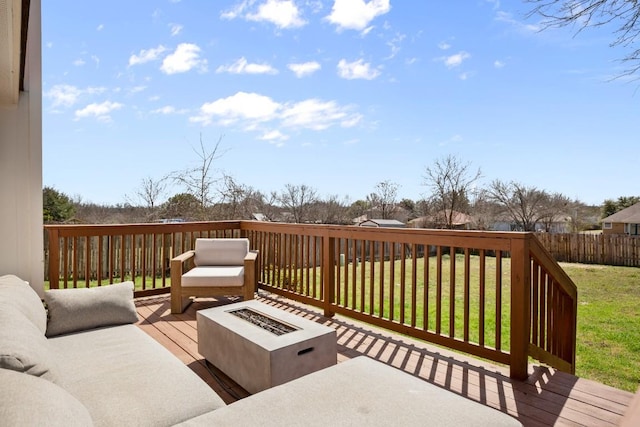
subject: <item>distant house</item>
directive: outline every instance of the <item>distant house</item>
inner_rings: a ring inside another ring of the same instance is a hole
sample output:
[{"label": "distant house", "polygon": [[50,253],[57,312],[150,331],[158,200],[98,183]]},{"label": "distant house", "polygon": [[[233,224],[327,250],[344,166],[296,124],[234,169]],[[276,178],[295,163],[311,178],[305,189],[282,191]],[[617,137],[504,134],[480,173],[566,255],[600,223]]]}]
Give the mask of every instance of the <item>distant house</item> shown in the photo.
[{"label": "distant house", "polygon": [[269,218],[265,215],[261,213],[252,213],[252,215],[253,219],[257,221],[268,222],[269,220]]},{"label": "distant house", "polygon": [[603,234],[623,234],[636,236],[640,235],[640,202],[633,205],[605,218],[602,221],[602,226]]},{"label": "distant house", "polygon": [[381,227],[402,228],[406,225],[400,221],[393,219],[368,219],[358,223],[358,226],[365,227]]},{"label": "distant house", "polygon": [[[449,215],[448,209],[447,211],[426,216],[419,217],[409,221],[410,227],[417,228],[429,228],[444,229],[449,228],[447,219]],[[464,230],[471,229],[473,218],[466,214],[454,210],[451,218],[453,229]]]}]

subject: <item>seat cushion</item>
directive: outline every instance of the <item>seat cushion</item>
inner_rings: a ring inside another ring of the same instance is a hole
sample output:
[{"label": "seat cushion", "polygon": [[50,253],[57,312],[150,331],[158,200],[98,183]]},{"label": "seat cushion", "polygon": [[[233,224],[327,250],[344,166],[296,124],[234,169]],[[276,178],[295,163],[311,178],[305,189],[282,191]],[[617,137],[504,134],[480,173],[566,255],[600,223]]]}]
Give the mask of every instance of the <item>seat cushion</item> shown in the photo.
[{"label": "seat cushion", "polygon": [[244,283],[244,267],[240,266],[206,266],[204,267],[195,267],[183,275],[181,283],[183,287],[241,287]]},{"label": "seat cushion", "polygon": [[138,318],[133,298],[134,285],[131,281],[94,288],[62,289],[50,290],[45,292],[45,299],[49,312],[50,318],[47,328],[46,335],[50,337],[62,334],[105,326],[133,323],[137,322]]},{"label": "seat cushion", "polygon": [[[51,345],[60,355],[62,360],[59,365],[63,386],[67,391],[81,401],[88,410],[96,426],[120,426],[153,427],[173,425],[197,415],[225,406],[224,401],[191,369],[164,347],[135,325],[127,324],[96,329],[50,338]],[[198,368],[198,362],[191,359],[190,363]]]},{"label": "seat cushion", "polygon": [[0,415],[0,424],[7,427],[40,426],[61,427],[92,426],[93,422],[88,411],[77,399],[62,388],[51,382],[44,379],[6,369],[0,369]]},{"label": "seat cushion", "polygon": [[179,426],[259,426],[263,427],[296,426],[418,426],[426,425],[441,426],[522,426],[517,420],[504,413],[482,405],[379,362],[365,357],[358,357],[250,396],[217,410],[186,421]]},{"label": "seat cushion", "polygon": [[244,259],[247,255],[249,251],[249,240],[245,238],[197,238],[195,244],[195,253],[194,262],[196,266],[223,266],[244,265]]}]

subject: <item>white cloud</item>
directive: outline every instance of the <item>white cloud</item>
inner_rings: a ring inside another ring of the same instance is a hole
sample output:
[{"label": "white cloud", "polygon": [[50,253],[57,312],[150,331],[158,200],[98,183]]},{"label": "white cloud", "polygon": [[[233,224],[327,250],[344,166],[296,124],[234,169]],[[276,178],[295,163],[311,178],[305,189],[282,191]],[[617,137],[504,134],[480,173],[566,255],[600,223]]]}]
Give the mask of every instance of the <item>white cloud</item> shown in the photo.
[{"label": "white cloud", "polygon": [[71,107],[77,102],[81,96],[86,95],[98,94],[103,93],[106,89],[103,87],[88,87],[84,89],[81,89],[75,86],[64,84],[58,84],[60,85],[55,85],[43,95],[48,98],[52,98],[52,107]]},{"label": "white cloud", "polygon": [[268,122],[271,129],[282,127],[310,129],[318,131],[326,129],[332,126],[351,127],[355,126],[362,121],[362,115],[352,111],[352,107],[341,106],[336,101],[324,101],[316,99],[310,99],[298,102],[286,103],[279,103],[266,96],[255,93],[238,92],[234,95],[203,104],[198,115],[194,116],[189,119],[192,123],[200,123],[207,125],[214,123],[226,126],[237,124],[241,126],[246,130],[260,130],[264,132],[261,139],[267,139],[266,135],[274,138],[278,136],[275,130],[263,131]]},{"label": "white cloud", "polygon": [[147,86],[141,85],[137,86],[136,86],[130,89],[129,92],[130,93],[132,94],[141,92],[147,89]]},{"label": "white cloud", "polygon": [[310,61],[311,62],[299,63],[291,63],[286,66],[299,78],[304,77],[310,75],[319,70],[321,66],[318,62]]},{"label": "white cloud", "polygon": [[350,79],[363,79],[370,80],[374,79],[380,75],[379,69],[371,68],[371,63],[364,63],[364,60],[362,59],[349,63],[345,59],[341,59],[338,64],[338,74],[341,78]]},{"label": "white cloud", "polygon": [[270,22],[282,29],[293,28],[298,28],[304,26],[306,22],[300,15],[300,11],[292,0],[268,0],[259,6],[256,13],[247,14],[246,18],[251,21],[265,21]]},{"label": "white cloud", "polygon": [[182,25],[178,24],[171,23],[170,25],[169,23],[170,32],[171,36],[175,36],[179,34],[182,31],[183,27]]},{"label": "white cloud", "polygon": [[98,31],[102,31],[104,28],[104,24],[99,24],[96,29]]},{"label": "white cloud", "polygon": [[221,124],[229,124],[234,123],[240,120],[246,120],[252,122],[260,122],[272,120],[281,108],[281,105],[266,96],[261,95],[254,93],[239,92],[227,98],[222,98],[212,102],[203,104],[200,109],[200,115],[189,119],[193,122],[199,122],[205,124],[210,124],[214,118],[218,118]]},{"label": "white cloud", "polygon": [[163,61],[160,70],[169,75],[180,73],[187,72],[195,68],[199,69],[202,73],[207,71],[207,60],[200,58],[200,49],[197,45],[189,43],[180,43],[174,52],[166,56]]},{"label": "white cloud", "polygon": [[172,106],[168,105],[151,111],[152,114],[160,114],[164,115],[179,114],[183,114],[187,112],[187,110],[185,109],[177,109]]},{"label": "white cloud", "polygon": [[447,68],[451,69],[459,66],[467,59],[471,57],[471,55],[464,51],[459,52],[459,53],[445,57],[437,58],[444,63]]},{"label": "white cloud", "polygon": [[452,46],[448,43],[443,41],[438,44],[438,48],[442,50],[447,50]]},{"label": "white cloud", "polygon": [[85,61],[84,60],[79,58],[73,61],[73,65],[77,66],[81,66],[85,65]]},{"label": "white cloud", "polygon": [[253,3],[253,0],[245,0],[235,5],[231,9],[221,12],[220,17],[223,19],[232,20],[237,18],[241,16],[249,5]]},{"label": "white cloud", "polygon": [[272,131],[267,131],[263,133],[263,135],[259,137],[260,140],[264,140],[269,142],[279,147],[284,146],[284,141],[288,140],[289,136],[284,134],[278,130],[270,130]]},{"label": "white cloud", "polygon": [[267,0],[254,7],[256,0],[245,0],[231,7],[231,9],[221,12],[221,18],[230,20],[238,18],[243,18],[249,21],[262,22],[268,22],[273,24],[280,29],[298,28],[304,26],[307,22],[302,18],[300,10],[293,0]]},{"label": "white cloud", "polygon": [[142,64],[159,59],[159,58],[166,50],[165,46],[159,45],[158,47],[149,49],[142,49],[138,55],[132,54],[129,59],[129,66],[137,65]]},{"label": "white cloud", "polygon": [[395,57],[400,50],[400,46],[401,42],[407,37],[403,34],[395,34],[397,35],[386,43],[389,48],[390,46],[391,51],[389,56],[384,59],[391,59]]},{"label": "white cloud", "polygon": [[389,0],[371,0],[367,2],[364,0],[335,0],[331,13],[325,19],[337,26],[337,30],[349,29],[370,32],[369,23],[378,16],[388,13],[391,7]]},{"label": "white cloud", "polygon": [[226,72],[232,74],[276,74],[279,72],[277,70],[268,64],[248,63],[246,59],[242,57],[235,62],[229,65],[220,66],[216,69],[216,73],[221,73]]},{"label": "white cloud", "polygon": [[84,108],[76,111],[75,113],[76,121],[82,118],[91,117],[95,117],[98,121],[109,122],[111,121],[110,113],[123,107],[124,105],[116,102],[106,101],[100,104],[94,103],[88,105]]},{"label": "white cloud", "polygon": [[354,120],[353,115],[349,114],[348,109],[341,107],[334,101],[323,101],[316,99],[311,99],[295,103],[286,107],[281,116],[283,125],[289,127],[304,128],[318,131],[326,129],[335,124],[343,125],[343,123]]},{"label": "white cloud", "polygon": [[494,63],[494,67],[497,68],[503,68],[506,64],[506,63],[500,60],[495,60]]},{"label": "white cloud", "polygon": [[513,18],[513,17],[510,13],[502,11],[498,11],[495,18],[497,21],[504,22],[509,24],[517,30],[524,33],[534,33],[540,31],[540,26],[532,24],[525,24]]}]

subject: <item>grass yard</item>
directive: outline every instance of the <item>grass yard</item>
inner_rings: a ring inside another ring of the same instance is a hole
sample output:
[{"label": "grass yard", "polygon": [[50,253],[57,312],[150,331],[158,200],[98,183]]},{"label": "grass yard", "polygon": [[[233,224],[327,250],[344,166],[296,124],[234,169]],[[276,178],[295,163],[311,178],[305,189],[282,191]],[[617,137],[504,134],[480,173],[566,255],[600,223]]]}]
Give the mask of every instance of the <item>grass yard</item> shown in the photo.
[{"label": "grass yard", "polygon": [[562,267],[578,286],[578,316],[576,376],[591,379],[621,389],[634,392],[638,389],[640,381],[640,268],[560,263]]}]

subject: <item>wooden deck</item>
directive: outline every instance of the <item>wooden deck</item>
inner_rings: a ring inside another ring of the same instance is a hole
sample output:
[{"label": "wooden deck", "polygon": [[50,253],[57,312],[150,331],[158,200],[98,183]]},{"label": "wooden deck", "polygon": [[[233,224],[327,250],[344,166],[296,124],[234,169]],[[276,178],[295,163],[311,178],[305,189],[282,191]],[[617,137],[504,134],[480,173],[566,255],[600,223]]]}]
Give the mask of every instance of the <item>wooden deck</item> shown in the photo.
[{"label": "wooden deck", "polygon": [[[507,367],[498,366],[392,333],[340,316],[325,318],[319,310],[261,291],[258,300],[309,319],[336,328],[338,340],[338,363],[359,355],[365,355],[395,367],[445,389],[506,413],[516,418],[525,426],[559,425],[604,426],[618,425],[634,394],[544,367],[530,366],[530,378],[525,382],[510,380]],[[197,310],[226,303],[230,300],[198,299],[182,315],[171,315],[169,295],[136,299],[139,317],[138,326],[171,351],[213,388],[228,404],[249,394],[223,374],[207,363],[198,352],[195,314]]]}]

